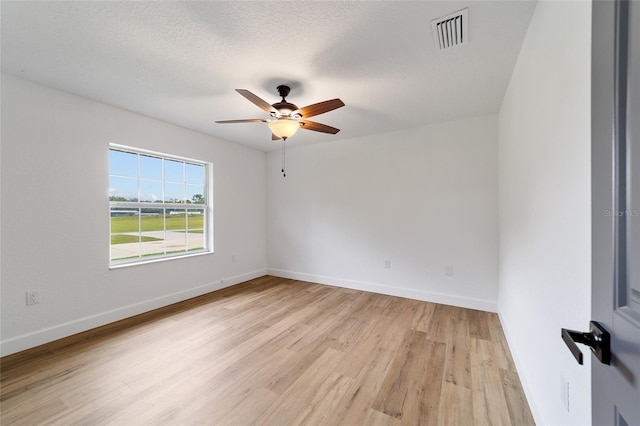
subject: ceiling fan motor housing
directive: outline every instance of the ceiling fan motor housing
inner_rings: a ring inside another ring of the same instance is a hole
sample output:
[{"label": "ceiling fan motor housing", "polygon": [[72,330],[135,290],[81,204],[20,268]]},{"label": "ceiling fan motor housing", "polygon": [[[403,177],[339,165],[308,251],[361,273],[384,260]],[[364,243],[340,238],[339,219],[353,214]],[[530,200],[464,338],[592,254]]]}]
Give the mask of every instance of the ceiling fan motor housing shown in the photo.
[{"label": "ceiling fan motor housing", "polygon": [[272,104],[273,107],[283,115],[288,116],[290,115],[290,113],[299,109],[297,105],[287,102],[285,98],[290,92],[290,87],[286,85],[278,85],[277,88],[279,95],[283,99],[279,102]]},{"label": "ceiling fan motor housing", "polygon": [[278,102],[271,105],[283,115],[290,115],[291,112],[298,110],[298,107],[294,104],[287,102]]}]

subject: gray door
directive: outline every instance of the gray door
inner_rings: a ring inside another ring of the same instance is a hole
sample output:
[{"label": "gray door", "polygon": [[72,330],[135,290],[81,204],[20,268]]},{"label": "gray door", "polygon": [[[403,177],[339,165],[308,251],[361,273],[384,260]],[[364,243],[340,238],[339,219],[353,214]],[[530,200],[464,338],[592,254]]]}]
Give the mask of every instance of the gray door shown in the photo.
[{"label": "gray door", "polygon": [[592,356],[592,417],[594,425],[640,425],[640,1],[597,1],[593,2],[592,57],[592,309],[592,319],[600,323],[611,334],[611,365],[605,365]]}]

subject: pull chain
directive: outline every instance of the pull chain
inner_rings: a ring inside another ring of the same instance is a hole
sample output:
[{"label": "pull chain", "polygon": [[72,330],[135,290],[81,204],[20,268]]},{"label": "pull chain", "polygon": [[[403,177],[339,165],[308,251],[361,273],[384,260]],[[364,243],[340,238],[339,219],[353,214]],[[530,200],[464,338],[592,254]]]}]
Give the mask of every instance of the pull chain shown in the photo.
[{"label": "pull chain", "polygon": [[282,160],[281,158],[282,163],[282,167],[281,172],[283,173],[283,177],[286,177],[285,166],[285,142],[287,138],[282,138]]}]

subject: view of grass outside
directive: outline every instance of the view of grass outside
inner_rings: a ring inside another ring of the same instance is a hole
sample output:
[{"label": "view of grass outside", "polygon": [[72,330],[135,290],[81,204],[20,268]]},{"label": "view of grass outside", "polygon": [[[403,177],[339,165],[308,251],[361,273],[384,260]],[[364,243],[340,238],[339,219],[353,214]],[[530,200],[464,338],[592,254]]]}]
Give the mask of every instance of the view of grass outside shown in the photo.
[{"label": "view of grass outside", "polygon": [[117,261],[156,256],[178,255],[182,253],[207,249],[206,237],[209,224],[206,217],[208,208],[207,191],[207,165],[196,161],[188,161],[161,154],[155,154],[122,147],[111,147],[109,151],[110,248],[110,261]]},{"label": "view of grass outside", "polygon": [[204,227],[205,221],[204,210],[172,211],[165,213],[163,209],[141,209],[137,211],[129,210],[125,213],[114,208],[111,217],[111,244],[112,260],[119,260],[200,250],[204,249]]},{"label": "view of grass outside", "polygon": [[[163,215],[152,216],[111,216],[111,234],[124,233],[136,233],[140,230],[143,232],[148,231],[161,231],[165,229],[171,231],[189,230],[189,232],[199,231],[201,233],[204,226],[204,214],[196,214],[188,216],[188,227],[185,218],[185,214],[161,216]],[[138,229],[141,224],[142,229]],[[166,221],[166,229],[165,226],[165,219]]]}]

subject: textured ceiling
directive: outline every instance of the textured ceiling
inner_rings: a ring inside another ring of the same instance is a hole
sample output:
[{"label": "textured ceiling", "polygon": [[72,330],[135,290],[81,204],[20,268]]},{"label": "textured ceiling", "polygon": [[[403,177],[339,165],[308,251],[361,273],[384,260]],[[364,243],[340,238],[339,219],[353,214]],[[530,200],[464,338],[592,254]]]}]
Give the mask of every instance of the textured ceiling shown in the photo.
[{"label": "textured ceiling", "polygon": [[[300,106],[339,97],[347,106],[312,119],[341,129],[337,136],[302,130],[289,140],[291,145],[302,145],[385,132],[498,111],[536,3],[525,1],[311,2],[133,2],[1,1],[2,71],[56,88],[262,150],[276,149],[266,124],[214,124],[215,120],[269,117],[264,112],[235,92],[236,88],[248,89],[270,103],[278,101],[276,86],[286,82],[293,88],[287,100]],[[432,37],[430,20],[469,7],[469,44],[438,52]]]}]

